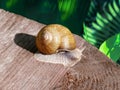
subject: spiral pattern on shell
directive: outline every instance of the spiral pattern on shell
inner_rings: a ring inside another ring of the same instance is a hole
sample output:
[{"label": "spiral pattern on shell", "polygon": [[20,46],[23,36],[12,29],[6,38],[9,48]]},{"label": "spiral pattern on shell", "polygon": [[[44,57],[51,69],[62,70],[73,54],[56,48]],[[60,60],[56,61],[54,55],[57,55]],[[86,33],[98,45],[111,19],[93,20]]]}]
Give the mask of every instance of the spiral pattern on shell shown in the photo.
[{"label": "spiral pattern on shell", "polygon": [[57,24],[52,24],[48,25],[42,28],[39,32],[36,38],[36,45],[39,51],[44,54],[52,54],[58,52],[60,50],[66,50],[64,51],[68,50],[72,50],[76,48],[76,43],[74,37],[68,28],[65,27],[61,25]]}]

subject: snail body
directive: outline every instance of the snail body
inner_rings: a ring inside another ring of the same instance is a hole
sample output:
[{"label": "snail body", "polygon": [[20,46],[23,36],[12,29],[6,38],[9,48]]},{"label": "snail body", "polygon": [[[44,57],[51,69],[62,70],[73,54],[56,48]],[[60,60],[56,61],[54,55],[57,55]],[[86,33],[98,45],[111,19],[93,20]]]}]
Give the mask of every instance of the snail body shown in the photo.
[{"label": "snail body", "polygon": [[59,50],[66,51],[72,50],[76,48],[76,43],[73,35],[68,28],[65,27],[61,25],[57,24],[52,24],[48,25],[44,27],[39,31],[37,36],[36,39],[36,45],[39,51],[44,54],[51,54],[61,51]]}]

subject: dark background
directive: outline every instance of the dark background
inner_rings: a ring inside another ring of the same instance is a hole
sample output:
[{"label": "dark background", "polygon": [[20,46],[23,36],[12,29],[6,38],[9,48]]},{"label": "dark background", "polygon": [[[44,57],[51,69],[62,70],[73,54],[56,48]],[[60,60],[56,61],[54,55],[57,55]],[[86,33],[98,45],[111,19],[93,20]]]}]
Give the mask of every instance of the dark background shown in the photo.
[{"label": "dark background", "polygon": [[54,23],[58,23],[68,27],[72,32],[76,34],[81,35],[83,34],[83,30],[82,25],[83,21],[84,21],[88,11],[88,9],[90,5],[91,0],[0,0],[0,8],[2,8],[11,12],[13,12],[17,14],[19,14],[26,17],[37,21],[41,23],[48,24]]}]

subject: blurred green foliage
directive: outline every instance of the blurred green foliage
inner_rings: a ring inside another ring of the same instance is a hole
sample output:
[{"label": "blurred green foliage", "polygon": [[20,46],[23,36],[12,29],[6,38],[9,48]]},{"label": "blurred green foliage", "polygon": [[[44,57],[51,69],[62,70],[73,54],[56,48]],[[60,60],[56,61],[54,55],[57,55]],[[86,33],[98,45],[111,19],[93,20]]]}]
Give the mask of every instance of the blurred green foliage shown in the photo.
[{"label": "blurred green foliage", "polygon": [[58,23],[68,27],[73,33],[80,35],[82,35],[83,31],[83,26],[82,28],[83,21],[84,21],[87,14],[88,10],[91,0],[0,0],[0,8],[2,8],[9,11],[14,12],[14,13],[22,15],[31,19],[33,19],[41,23],[48,24],[54,23]]}]

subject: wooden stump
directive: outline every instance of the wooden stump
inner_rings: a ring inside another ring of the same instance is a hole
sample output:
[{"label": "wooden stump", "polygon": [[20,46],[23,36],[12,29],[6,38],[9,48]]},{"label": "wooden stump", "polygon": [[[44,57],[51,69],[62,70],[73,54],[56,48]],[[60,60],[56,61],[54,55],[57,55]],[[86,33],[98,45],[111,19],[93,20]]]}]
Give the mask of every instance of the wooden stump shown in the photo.
[{"label": "wooden stump", "polygon": [[0,10],[0,90],[120,90],[120,66],[114,63],[104,55],[96,48],[85,41],[80,37],[76,35],[75,34],[75,38],[77,42],[77,47],[80,49],[85,48],[81,56],[81,60],[76,64],[72,67],[65,67],[61,64],[44,63],[39,61],[34,58],[34,55],[37,50],[35,44],[35,37],[37,33],[44,25],[15,14],[7,12],[3,10]]}]

